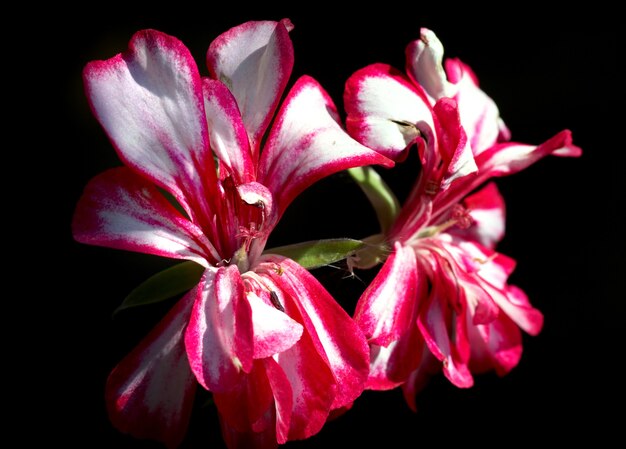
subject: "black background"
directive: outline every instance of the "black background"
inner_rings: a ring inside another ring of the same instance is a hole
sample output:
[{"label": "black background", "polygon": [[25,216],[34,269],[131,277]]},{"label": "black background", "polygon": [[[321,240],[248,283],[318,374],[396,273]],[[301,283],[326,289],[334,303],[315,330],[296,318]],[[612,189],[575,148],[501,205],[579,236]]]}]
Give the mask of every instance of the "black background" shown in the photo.
[{"label": "black background", "polygon": [[[74,243],[70,230],[71,215],[82,190],[90,178],[120,162],[86,103],[80,70],[90,60],[105,59],[125,50],[134,31],[153,27],[178,37],[189,47],[203,75],[208,75],[204,59],[209,42],[222,32],[245,21],[292,19],[295,63],[290,85],[302,74],[312,75],[327,89],[341,112],[343,83],[355,70],[374,62],[387,62],[403,70],[405,47],[424,25],[437,33],[449,57],[459,57],[474,69],[484,90],[496,101],[515,141],[538,144],[567,127],[585,153],[581,159],[546,158],[522,173],[497,181],[507,203],[507,233],[498,250],[519,261],[510,281],[526,290],[532,303],[545,314],[545,328],[538,337],[524,336],[524,353],[520,364],[504,378],[489,374],[477,376],[474,388],[457,390],[442,377],[436,377],[418,398],[419,413],[410,412],[399,391],[365,392],[347,414],[327,424],[318,435],[301,442],[289,442],[285,448],[309,448],[340,444],[357,447],[383,441],[386,447],[430,447],[435,444],[473,443],[494,447],[523,442],[571,443],[590,436],[599,444],[612,438],[623,421],[621,360],[624,354],[621,331],[625,294],[616,287],[623,270],[623,192],[624,132],[623,115],[624,39],[613,22],[616,13],[596,6],[584,9],[568,8],[551,13],[528,3],[487,10],[395,2],[347,7],[348,13],[318,4],[282,8],[258,6],[252,9],[236,2],[219,4],[223,11],[176,2],[163,9],[153,5],[137,12],[110,4],[96,5],[40,27],[43,58],[32,68],[44,74],[30,87],[52,89],[54,97],[40,107],[47,125],[46,144],[39,146],[46,189],[35,210],[51,209],[37,224],[53,234],[59,259],[46,259],[47,272],[54,273],[54,294],[31,294],[36,304],[45,303],[46,337],[56,344],[43,354],[48,358],[44,380],[37,376],[37,400],[27,403],[32,422],[52,424],[51,442],[110,448],[156,448],[160,445],[120,435],[109,423],[104,410],[103,387],[109,371],[157,321],[172,303],[128,311],[112,319],[111,313],[131,289],[172,261]],[[376,231],[375,218],[361,194],[344,176],[337,175],[317,183],[294,202],[273,235],[270,245],[327,237],[362,237]],[[184,448],[223,447],[214,409],[198,400]],[[313,271],[350,312],[369,275],[349,280],[341,266]],[[402,198],[415,173],[410,163],[383,175]]]}]

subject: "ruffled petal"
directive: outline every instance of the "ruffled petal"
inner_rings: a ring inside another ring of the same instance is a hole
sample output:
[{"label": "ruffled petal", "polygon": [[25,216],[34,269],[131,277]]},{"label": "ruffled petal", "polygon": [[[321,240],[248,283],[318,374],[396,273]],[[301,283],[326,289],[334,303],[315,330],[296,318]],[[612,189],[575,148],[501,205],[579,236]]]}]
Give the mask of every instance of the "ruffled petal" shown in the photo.
[{"label": "ruffled petal", "polygon": [[279,216],[299,193],[320,179],[343,170],[354,167],[377,164],[389,167],[393,162],[352,139],[340,126],[337,111],[330,97],[315,80],[307,76],[302,76],[294,85],[282,106],[264,149],[260,165],[258,181],[269,188],[277,200]]},{"label": "ruffled petal", "polygon": [[185,336],[185,344],[191,368],[200,384],[210,391],[219,393],[226,392],[236,386],[241,380],[243,373],[251,370],[253,349],[253,330],[250,306],[245,296],[243,283],[236,266],[221,267],[214,272],[207,272],[207,278],[200,296],[194,305]]},{"label": "ruffled petal", "polygon": [[366,387],[366,389],[375,390],[388,390],[396,387],[406,382],[413,371],[418,367],[423,356],[423,352],[430,352],[425,348],[424,341],[415,322],[414,322],[400,338],[392,342],[386,347],[370,344],[370,371]]},{"label": "ruffled petal", "polygon": [[470,338],[472,350],[471,354],[470,365],[472,372],[481,373],[494,369],[498,375],[502,376],[506,374],[519,363],[522,353],[522,338],[520,329],[510,318],[503,314],[495,321],[487,325],[482,325],[474,326],[468,323],[468,333]]},{"label": "ruffled petal", "polygon": [[189,318],[193,303],[199,293],[201,287],[196,287],[181,299],[166,316],[142,341],[139,345],[118,364],[108,377],[106,385],[105,396],[108,413],[111,421],[116,428],[137,438],[148,438],[160,441],[170,448],[175,448],[181,443],[186,433],[193,403],[196,386],[195,378],[190,369],[183,342],[183,333]]},{"label": "ruffled petal", "polygon": [[[355,308],[354,319],[363,331],[368,340],[369,344],[385,347],[405,333],[409,327],[415,325],[418,297],[418,273],[415,253],[412,247],[396,243],[392,252],[376,276],[359,299]],[[419,282],[427,282],[426,278],[420,278]]]},{"label": "ruffled petal", "polygon": [[270,122],[290,76],[294,63],[293,48],[289,33],[293,26],[287,18],[278,22],[272,21],[251,21],[235,27],[222,34],[211,43],[207,53],[207,62],[211,75],[226,84],[236,99],[243,118],[243,122],[248,133],[254,157],[258,157],[259,147],[262,137]]},{"label": "ruffled petal", "polygon": [[[330,369],[338,386],[331,408],[339,408],[354,401],[362,392],[367,379],[369,362],[369,351],[365,337],[359,327],[313,276],[294,261],[280,256],[266,255],[263,259],[263,263],[256,268],[256,272],[266,277],[267,281],[273,283],[275,291],[280,291],[285,299],[284,306],[287,314],[303,324],[305,330],[302,337],[309,337],[315,350]],[[292,313],[288,307],[289,302],[291,307]]]},{"label": "ruffled petal", "polygon": [[363,144],[394,160],[402,160],[406,155],[405,150],[423,134],[432,134],[434,130],[431,108],[425,94],[402,73],[388,65],[379,63],[368,66],[355,72],[347,81],[344,96],[344,103],[347,114],[346,123],[348,132],[357,140]]},{"label": "ruffled petal", "polygon": [[205,107],[211,148],[215,153],[220,162],[220,175],[223,179],[227,175],[232,176],[236,184],[246,183],[255,179],[255,169],[245,128],[235,99],[225,85],[219,81],[205,78],[203,84],[204,103]]},{"label": "ruffled petal", "polygon": [[197,226],[184,217],[172,206],[155,186],[125,167],[108,170],[97,176],[88,183],[76,207],[72,224],[73,235],[76,240],[83,243],[151,254],[172,258],[192,260],[206,267],[211,258],[215,261],[219,260],[219,255]]},{"label": "ruffled petal", "polygon": [[128,51],[105,61],[93,61],[84,68],[84,78],[86,91],[94,113],[111,139],[121,159],[129,166],[174,195],[194,221],[199,214],[201,220],[208,220],[211,215],[206,209],[206,200],[214,188],[216,176],[211,153],[209,149],[201,81],[197,67],[187,48],[176,38],[154,30],[145,30],[136,33],[131,39]]}]

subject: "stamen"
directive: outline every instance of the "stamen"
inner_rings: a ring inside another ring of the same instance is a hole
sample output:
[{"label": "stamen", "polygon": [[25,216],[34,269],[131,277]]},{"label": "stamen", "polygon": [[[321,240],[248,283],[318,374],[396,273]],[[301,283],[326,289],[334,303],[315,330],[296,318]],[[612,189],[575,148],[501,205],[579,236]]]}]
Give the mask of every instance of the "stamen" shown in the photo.
[{"label": "stamen", "polygon": [[469,215],[469,210],[460,204],[455,204],[452,209],[451,214],[452,219],[456,220],[456,224],[462,229],[466,229],[470,227],[473,222],[473,218]]},{"label": "stamen", "polygon": [[251,222],[248,228],[243,226],[239,226],[239,232],[236,237],[243,237],[244,239],[243,245],[246,252],[249,251],[252,240],[260,237],[263,233],[256,227],[256,223]]}]

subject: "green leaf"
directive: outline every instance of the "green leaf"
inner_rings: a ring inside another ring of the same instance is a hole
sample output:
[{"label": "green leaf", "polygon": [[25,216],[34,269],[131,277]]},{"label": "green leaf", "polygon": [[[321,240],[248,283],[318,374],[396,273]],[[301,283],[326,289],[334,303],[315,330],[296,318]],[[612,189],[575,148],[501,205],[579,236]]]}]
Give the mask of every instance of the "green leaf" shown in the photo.
[{"label": "green leaf", "polygon": [[298,263],[306,269],[312,269],[322,267],[344,259],[364,247],[365,243],[359,240],[344,238],[339,239],[331,239],[311,241],[268,249],[263,253],[270,254],[279,254],[290,258]]},{"label": "green leaf", "polygon": [[382,233],[385,234],[389,229],[395,220],[400,210],[400,204],[396,197],[380,176],[372,167],[367,166],[365,167],[357,167],[346,170],[352,177],[363,191],[369,200],[373,207],[377,216]]},{"label": "green leaf", "polygon": [[194,262],[190,261],[186,261],[173,266],[153,275],[136,288],[126,297],[122,303],[113,313],[114,316],[121,311],[130,308],[148,304],[152,304],[166,300],[184,292],[195,286],[199,281],[205,268]]}]

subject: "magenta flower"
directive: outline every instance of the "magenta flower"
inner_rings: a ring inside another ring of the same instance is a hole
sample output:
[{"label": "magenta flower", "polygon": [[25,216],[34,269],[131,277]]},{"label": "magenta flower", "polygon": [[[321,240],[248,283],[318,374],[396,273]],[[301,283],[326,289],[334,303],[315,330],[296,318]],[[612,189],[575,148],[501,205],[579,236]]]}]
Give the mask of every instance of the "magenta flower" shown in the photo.
[{"label": "magenta flower", "polygon": [[457,60],[446,60],[446,71],[442,68],[443,47],[432,31],[423,28],[421,38],[407,46],[407,75],[385,64],[373,64],[358,71],[346,82],[345,101],[348,131],[360,142],[396,160],[402,160],[413,145],[417,146],[421,169],[411,193],[395,219],[382,236],[370,237],[373,247],[353,258],[350,265],[367,269],[382,259],[386,259],[379,272],[358,301],[354,316],[370,343],[371,371],[366,388],[380,390],[402,386],[408,404],[415,409],[414,396],[433,373],[441,370],[452,383],[460,387],[469,387],[474,383],[472,374],[492,370],[503,376],[519,363],[522,350],[521,330],[533,335],[539,333],[543,324],[543,314],[532,306],[522,290],[506,282],[516,262],[494,250],[504,233],[504,202],[493,182],[485,184],[489,179],[518,172],[546,155],[579,156],[582,151],[572,143],[570,132],[565,130],[538,146],[507,142],[509,135],[495,104],[478,86],[476,78],[467,66]]},{"label": "magenta flower", "polygon": [[[391,161],[351,139],[339,126],[336,108],[319,83],[303,75],[289,91],[262,146],[262,142],[293,68],[290,20],[248,22],[223,33],[209,47],[207,61],[211,78],[202,78],[187,48],[174,37],[149,29],[134,34],[127,51],[108,60],[89,62],[84,71],[86,92],[94,112],[126,166],[105,171],[88,184],[76,208],[72,233],[79,242],[193,261],[205,268],[201,280],[111,373],[106,384],[106,402],[111,421],[121,431],[139,437],[160,440],[169,447],[175,447],[184,439],[197,382],[212,393],[220,416],[224,438],[229,446],[274,447],[289,440],[306,438],[319,431],[332,410],[349,406],[364,388],[368,372],[369,352],[360,328],[306,269],[286,257],[263,253],[269,235],[292,200],[315,181],[346,168],[372,164],[392,165]],[[180,212],[162,193],[162,189],[172,195],[184,212]]]}]

